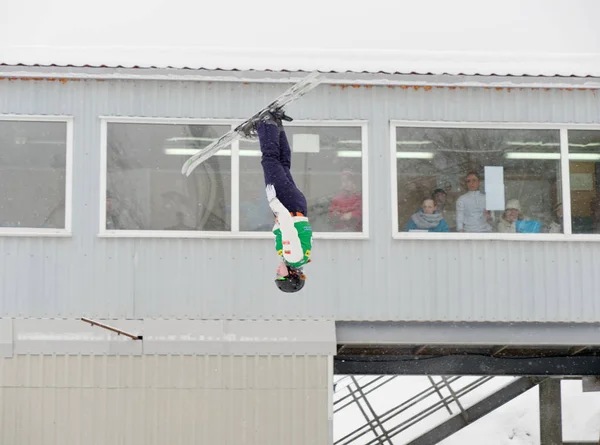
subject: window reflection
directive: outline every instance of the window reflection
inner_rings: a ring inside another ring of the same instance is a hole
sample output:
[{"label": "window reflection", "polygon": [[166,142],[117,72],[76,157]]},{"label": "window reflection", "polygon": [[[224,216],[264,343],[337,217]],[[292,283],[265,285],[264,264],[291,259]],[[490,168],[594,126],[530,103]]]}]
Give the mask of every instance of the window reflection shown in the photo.
[{"label": "window reflection", "polygon": [[65,228],[66,149],[67,124],[62,122],[5,121],[0,121],[0,191],[0,227],[36,228]]},{"label": "window reflection", "polygon": [[107,179],[106,230],[187,230],[220,231],[230,230],[231,218],[231,161],[230,150],[222,150],[200,166],[188,177],[181,174],[181,166],[188,157],[228,131],[231,126],[116,123],[109,123],[107,139]]},{"label": "window reflection", "polygon": [[600,233],[600,130],[568,130],[569,148],[569,160],[571,204],[572,233]]},{"label": "window reflection", "polygon": [[[396,127],[396,149],[398,180],[398,231],[446,231],[433,226],[434,220],[443,220],[452,232],[487,233],[493,232],[512,233],[523,233],[562,232],[562,227],[556,225],[560,209],[560,138],[557,130],[491,129],[430,128]],[[427,198],[432,198],[434,209],[432,216],[421,218],[430,220],[418,224],[419,219],[414,216],[424,215],[423,206],[430,207],[432,202]]]}]

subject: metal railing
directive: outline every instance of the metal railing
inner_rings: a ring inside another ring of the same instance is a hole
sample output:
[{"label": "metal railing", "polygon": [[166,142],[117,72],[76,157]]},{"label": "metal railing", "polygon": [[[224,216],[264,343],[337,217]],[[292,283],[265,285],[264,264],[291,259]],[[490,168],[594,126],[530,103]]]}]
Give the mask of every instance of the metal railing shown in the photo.
[{"label": "metal railing", "polygon": [[[453,388],[451,384],[465,378],[460,376],[442,377],[440,381],[436,382],[429,376],[430,386],[392,408],[380,414],[376,413],[368,399],[369,394],[393,381],[397,376],[385,376],[381,375],[361,385],[355,376],[345,376],[336,381],[333,392],[338,396],[334,401],[334,413],[338,413],[349,406],[356,405],[365,419],[364,423],[334,442],[337,445],[349,445],[363,438],[360,443],[366,445],[393,445],[392,438],[414,426],[428,417],[444,409],[451,415],[453,414],[451,407],[453,403],[457,406],[462,416],[467,416],[460,398],[480,387],[495,377],[489,376],[482,376],[463,386],[458,389]],[[400,416],[432,396],[437,395],[438,399],[435,403],[427,405],[418,412],[405,419],[399,419]],[[445,396],[441,393],[444,388],[449,393]],[[364,437],[370,433],[376,438]]]}]

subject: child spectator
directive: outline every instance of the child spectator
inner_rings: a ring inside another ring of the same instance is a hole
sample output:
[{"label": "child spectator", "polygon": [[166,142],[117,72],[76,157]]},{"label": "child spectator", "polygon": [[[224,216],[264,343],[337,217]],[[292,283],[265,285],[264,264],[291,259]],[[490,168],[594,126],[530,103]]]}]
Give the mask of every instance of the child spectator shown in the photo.
[{"label": "child spectator", "polygon": [[438,212],[435,201],[431,198],[427,198],[423,200],[421,208],[415,213],[411,217],[408,223],[406,231],[423,231],[425,230],[429,232],[449,232],[448,226],[441,213]]}]

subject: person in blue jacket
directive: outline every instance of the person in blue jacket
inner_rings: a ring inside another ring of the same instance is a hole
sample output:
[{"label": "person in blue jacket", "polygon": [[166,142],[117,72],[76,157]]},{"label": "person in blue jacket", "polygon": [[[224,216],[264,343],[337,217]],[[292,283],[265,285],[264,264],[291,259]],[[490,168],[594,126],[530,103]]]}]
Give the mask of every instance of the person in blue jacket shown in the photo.
[{"label": "person in blue jacket", "polygon": [[437,212],[436,204],[434,200],[430,198],[423,199],[423,201],[420,209],[411,216],[407,226],[406,231],[423,231],[425,230],[431,232],[449,232],[449,228],[441,213]]}]

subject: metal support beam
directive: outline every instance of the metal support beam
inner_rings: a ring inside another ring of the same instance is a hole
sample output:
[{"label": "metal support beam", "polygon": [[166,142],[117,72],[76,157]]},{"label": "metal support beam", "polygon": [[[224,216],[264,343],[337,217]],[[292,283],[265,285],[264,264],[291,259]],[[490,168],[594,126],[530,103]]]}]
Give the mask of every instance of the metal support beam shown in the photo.
[{"label": "metal support beam", "polygon": [[[449,405],[445,400],[445,399],[441,393],[441,392],[437,386],[435,381],[433,380],[432,376],[427,376],[433,388],[435,388],[435,391],[442,402],[443,402],[446,409],[451,416],[453,413]],[[450,386],[446,379],[443,376],[442,379],[446,385],[446,386]]]},{"label": "metal support beam", "polygon": [[569,354],[571,355],[575,355],[579,354],[589,348],[586,346],[578,346],[580,347],[575,347],[570,349]]},{"label": "metal support beam", "polygon": [[503,346],[501,346],[494,349],[491,355],[494,356],[496,356],[502,352],[506,349],[507,349],[507,346],[505,345]]},{"label": "metal support beam", "polygon": [[600,439],[599,441],[595,441],[577,442],[563,442],[563,445],[600,445]]},{"label": "metal support beam", "polygon": [[413,353],[415,355],[419,355],[423,353],[427,348],[427,345],[423,345],[416,348],[415,349]]},{"label": "metal support beam", "polygon": [[[365,396],[381,387],[397,377],[398,376],[378,376],[378,377],[370,381],[361,387],[362,391]],[[344,396],[334,402],[334,414],[348,406],[355,403],[351,401],[344,403],[352,395],[348,395]]]},{"label": "metal support beam", "polygon": [[[375,427],[371,422],[368,415],[365,411],[360,403],[359,398],[355,395],[354,390],[352,390],[349,385],[346,389],[348,390],[356,405],[359,409],[366,421],[366,423],[370,428],[375,437],[379,437],[379,434]],[[380,441],[380,445],[384,445],[383,442]],[[382,431],[385,432],[385,430]]]},{"label": "metal support beam", "polygon": [[468,418],[463,406],[462,405],[459,398],[448,380],[445,376],[441,376],[442,379],[446,385],[447,388],[450,393],[453,400],[455,402],[459,409],[461,414],[466,422],[468,422]]},{"label": "metal support beam", "polygon": [[[403,413],[419,404],[434,394],[436,388],[443,385],[443,382],[438,382],[434,386],[429,387],[408,399],[404,400],[398,405],[391,409],[379,414],[379,420],[382,424],[390,421]],[[392,427],[392,432],[388,427],[387,432],[387,436],[391,438],[402,431],[419,422],[422,418],[427,417],[428,413],[434,412],[442,408],[443,404],[448,402],[446,399],[438,402],[396,426]],[[338,439],[335,443],[337,445],[348,445],[358,440],[369,432],[369,429],[374,430],[373,426],[373,421],[367,421],[367,423],[357,427],[355,430]],[[465,394],[493,378],[491,377],[483,377],[476,380],[461,389],[461,394]],[[373,440],[362,443],[373,445],[380,441],[380,438],[376,436]],[[457,376],[453,376],[448,379],[449,383],[461,378]]]},{"label": "metal support beam", "polygon": [[338,344],[355,345],[407,345],[411,346],[428,345],[466,345],[470,346],[483,345],[509,346],[524,345],[551,346],[600,346],[600,323],[569,323],[535,322],[507,323],[484,322],[367,322],[340,321],[336,323],[336,337]]},{"label": "metal support beam", "polygon": [[541,376],[578,376],[597,375],[600,368],[600,356],[517,357],[494,357],[479,355],[414,356],[366,355],[336,356],[334,360],[334,373],[348,375],[352,374],[367,375],[476,375]]},{"label": "metal support beam", "polygon": [[432,445],[436,444],[482,417],[496,409],[540,383],[544,378],[519,378],[483,400],[466,409],[464,413],[458,414],[407,444],[408,445]]},{"label": "metal support beam", "polygon": [[[369,410],[372,416],[374,421],[381,430],[383,438],[384,438],[386,443],[390,445],[394,445],[391,440],[379,417],[373,408],[358,382],[354,376],[350,376],[356,388],[356,392],[358,392]],[[376,431],[369,418],[362,408],[360,408],[366,421],[370,424],[373,431],[376,437],[380,436]],[[348,385],[348,390],[351,392],[356,403],[361,407],[358,399]],[[384,444],[383,439],[380,444]]]},{"label": "metal support beam", "polygon": [[561,394],[561,383],[560,379],[548,379],[540,384],[539,391],[540,430],[540,445],[563,445],[562,436]]}]

